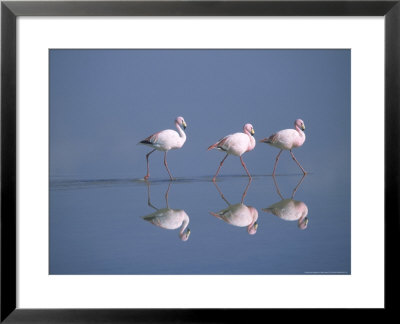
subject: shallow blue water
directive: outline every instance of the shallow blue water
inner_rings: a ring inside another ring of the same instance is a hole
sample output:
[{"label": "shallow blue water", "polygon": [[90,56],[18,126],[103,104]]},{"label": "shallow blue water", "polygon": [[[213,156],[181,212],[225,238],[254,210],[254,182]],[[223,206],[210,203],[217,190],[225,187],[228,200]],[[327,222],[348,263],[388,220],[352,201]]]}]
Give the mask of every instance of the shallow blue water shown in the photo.
[{"label": "shallow blue water", "polygon": [[[346,173],[310,173],[304,178],[299,174],[276,176],[275,181],[271,175],[255,175],[249,184],[247,176],[219,176],[216,187],[209,176],[190,178],[180,178],[172,182],[162,179],[150,179],[149,184],[142,180],[128,179],[80,180],[50,180],[50,274],[311,274],[316,273],[339,274],[350,274],[350,180]],[[142,218],[166,207],[167,202],[169,208],[185,211],[189,218],[190,235],[186,242],[179,238],[179,229],[163,229]],[[209,212],[216,213],[242,201],[244,205],[254,207],[258,213],[256,234],[250,235],[247,228],[235,226],[213,216]],[[286,220],[262,210],[285,199],[290,199],[297,185],[293,199],[306,205],[308,209],[306,228],[300,230],[297,220]]]}]

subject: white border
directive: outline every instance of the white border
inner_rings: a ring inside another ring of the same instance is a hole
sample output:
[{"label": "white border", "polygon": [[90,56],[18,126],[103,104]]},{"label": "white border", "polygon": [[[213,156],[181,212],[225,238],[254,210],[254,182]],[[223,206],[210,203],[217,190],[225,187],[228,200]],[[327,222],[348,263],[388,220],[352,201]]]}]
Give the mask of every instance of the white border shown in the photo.
[{"label": "white border", "polygon": [[[182,18],[62,18],[18,17],[18,299],[17,306],[24,308],[93,308],[204,307],[244,308],[299,307],[384,307],[384,269],[383,264],[384,240],[384,188],[383,183],[384,157],[384,18],[273,18],[269,17],[245,18]],[[114,276],[48,276],[48,48],[352,48],[352,275],[326,276]]]}]

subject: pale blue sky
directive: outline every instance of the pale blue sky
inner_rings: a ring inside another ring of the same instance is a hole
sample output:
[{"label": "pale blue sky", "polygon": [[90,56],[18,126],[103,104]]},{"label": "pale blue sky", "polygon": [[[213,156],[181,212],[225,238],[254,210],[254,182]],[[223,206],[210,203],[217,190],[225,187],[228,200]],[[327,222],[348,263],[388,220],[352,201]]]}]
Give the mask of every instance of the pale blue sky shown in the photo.
[{"label": "pale blue sky", "polygon": [[[350,50],[50,50],[50,176],[54,178],[84,179],[115,178],[142,178],[146,172],[145,155],[150,149],[136,143],[155,132],[174,127],[174,119],[179,115],[184,117],[188,125],[186,130],[187,140],[183,148],[168,154],[168,161],[171,172],[176,177],[213,176],[223,155],[217,151],[207,151],[207,147],[225,135],[242,130],[243,125],[248,122],[253,124],[257,141],[281,129],[292,128],[295,118],[302,118],[306,126],[306,143],[293,153],[307,171],[331,173],[342,172],[350,175]],[[244,159],[251,174],[271,174],[278,149],[257,142],[255,150],[244,155]],[[163,153],[156,152],[150,157],[151,178],[169,178],[162,161]],[[228,157],[220,174],[245,174],[238,157]],[[299,173],[298,168],[286,152],[281,158],[277,173]]]}]

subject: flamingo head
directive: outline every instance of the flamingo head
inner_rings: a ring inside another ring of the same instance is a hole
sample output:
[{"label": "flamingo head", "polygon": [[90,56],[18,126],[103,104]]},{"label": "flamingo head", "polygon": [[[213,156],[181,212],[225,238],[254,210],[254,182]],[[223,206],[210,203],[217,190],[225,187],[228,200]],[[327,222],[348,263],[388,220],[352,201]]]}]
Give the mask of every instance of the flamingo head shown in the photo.
[{"label": "flamingo head", "polygon": [[298,223],[298,227],[302,230],[306,229],[308,224],[308,218],[306,217],[299,219]]},{"label": "flamingo head", "polygon": [[186,231],[179,235],[182,241],[187,241],[189,237],[191,232],[190,233],[190,229],[187,229]]},{"label": "flamingo head", "polygon": [[295,126],[300,128],[300,129],[304,131],[305,130],[305,126],[303,120],[299,119],[296,119],[295,124]]},{"label": "flamingo head", "polygon": [[254,224],[248,227],[248,233],[251,235],[257,234],[256,233],[258,227],[258,223],[256,221]]},{"label": "flamingo head", "polygon": [[176,118],[175,122],[179,124],[178,125],[184,129],[186,129],[187,125],[183,117],[180,116]]},{"label": "flamingo head", "polygon": [[243,132],[247,132],[250,133],[253,137],[255,133],[253,126],[250,123],[246,123],[248,124],[245,124],[243,130],[245,131]]}]

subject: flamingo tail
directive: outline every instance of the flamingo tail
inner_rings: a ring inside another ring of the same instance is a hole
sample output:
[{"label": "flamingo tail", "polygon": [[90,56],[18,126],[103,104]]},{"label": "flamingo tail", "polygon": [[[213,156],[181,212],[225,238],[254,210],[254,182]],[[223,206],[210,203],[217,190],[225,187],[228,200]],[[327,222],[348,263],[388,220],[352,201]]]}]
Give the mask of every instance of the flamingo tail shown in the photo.
[{"label": "flamingo tail", "polygon": [[271,135],[270,137],[266,138],[260,140],[260,142],[270,144],[275,142],[277,137],[276,138],[276,134]]},{"label": "flamingo tail", "polygon": [[222,148],[222,147],[226,141],[227,139],[227,137],[225,137],[223,138],[216,143],[210,146],[208,149],[209,150],[216,148],[220,149],[224,151],[226,150]]},{"label": "flamingo tail", "polygon": [[272,213],[272,208],[262,208],[263,211],[270,213]]},{"label": "flamingo tail", "polygon": [[157,132],[157,133],[151,135],[138,143],[139,144],[150,145],[154,145],[156,143],[158,136],[161,132]]},{"label": "flamingo tail", "polygon": [[214,144],[209,147],[208,146],[208,150],[210,150],[216,148],[217,148],[217,147],[219,143],[220,142],[218,142]]},{"label": "flamingo tail", "polygon": [[269,144],[272,143],[271,138],[263,138],[265,139],[261,139],[260,142]]},{"label": "flamingo tail", "polygon": [[221,219],[221,216],[218,214],[213,212],[209,212],[211,215],[220,219]]}]

